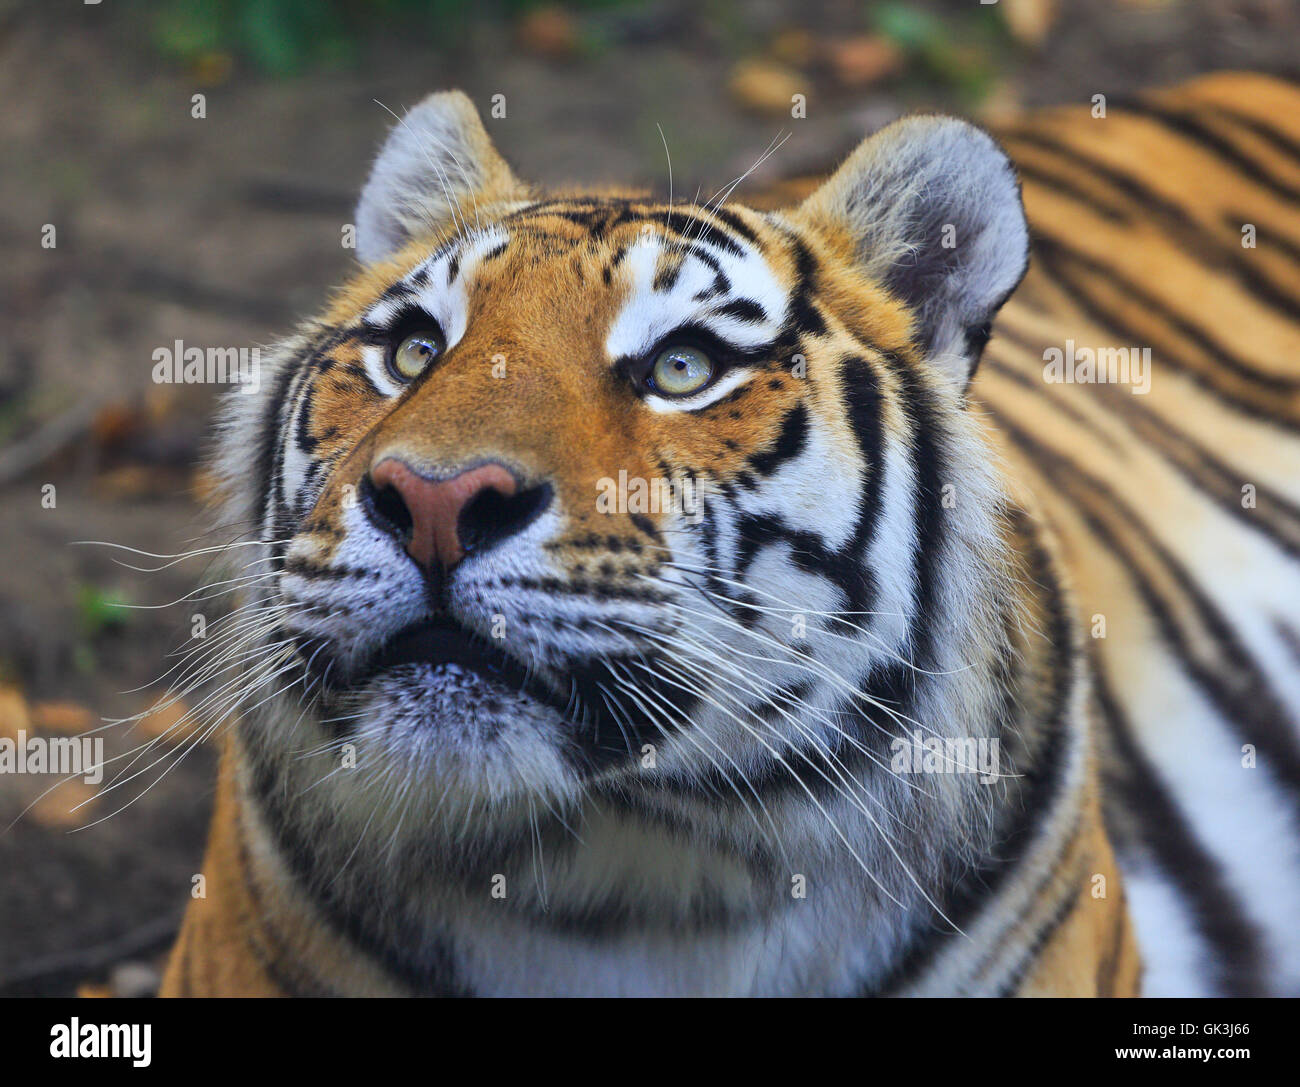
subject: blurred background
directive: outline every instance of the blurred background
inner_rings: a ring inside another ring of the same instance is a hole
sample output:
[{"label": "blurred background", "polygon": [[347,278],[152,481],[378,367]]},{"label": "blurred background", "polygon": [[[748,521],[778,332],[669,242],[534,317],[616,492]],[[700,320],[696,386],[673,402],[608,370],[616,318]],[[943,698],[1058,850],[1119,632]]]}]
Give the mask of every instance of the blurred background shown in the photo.
[{"label": "blurred background", "polygon": [[[505,115],[485,124],[520,176],[543,184],[633,182],[667,190],[666,138],[677,194],[711,193],[745,171],[779,132],[792,136],[748,184],[824,170],[866,133],[907,110],[945,108],[994,124],[1026,106],[1112,96],[1226,67],[1300,75],[1300,5],[1294,0],[955,0],[912,3],[787,0],[591,0],[579,3],[453,0],[0,1],[0,316],[0,737],[79,735],[109,720],[144,713],[134,726],[103,732],[109,758],[164,733],[188,707],[148,712],[198,609],[213,621],[216,604],[160,606],[190,593],[205,571],[201,558],[146,574],[115,563],[137,556],[72,541],[105,541],[162,554],[208,543],[200,500],[202,450],[217,387],[153,383],[153,351],[174,344],[238,348],[269,343],[314,309],[354,265],[340,238],[376,146],[393,117],[435,88],[462,87],[488,116],[494,95],[505,95]],[[148,995],[201,861],[216,753],[183,727],[134,768],[149,771],[117,788],[30,774],[0,776],[0,994]],[[806,118],[791,119],[793,94],[806,95]]]}]

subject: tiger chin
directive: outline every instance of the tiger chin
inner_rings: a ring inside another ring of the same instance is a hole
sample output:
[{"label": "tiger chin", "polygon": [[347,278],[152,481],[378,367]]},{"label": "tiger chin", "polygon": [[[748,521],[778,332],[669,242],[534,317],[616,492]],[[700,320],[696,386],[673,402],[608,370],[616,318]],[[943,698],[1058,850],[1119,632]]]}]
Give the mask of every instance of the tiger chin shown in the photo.
[{"label": "tiger chin", "polygon": [[463,94],[431,95],[392,129],[361,195],[355,223],[361,269],[319,315],[269,354],[258,395],[227,398],[215,461],[227,521],[254,524],[237,560],[267,574],[245,593],[239,634],[246,692],[225,737],[203,898],[192,900],[166,973],[162,995],[1137,995],[1142,970],[1121,876],[1102,819],[1097,748],[1079,620],[1054,539],[968,393],[996,315],[1025,275],[1030,242],[1016,170],[988,134],[955,118],[919,115],[883,128],[795,206],[776,211],[625,193],[540,193],[514,177]]}]

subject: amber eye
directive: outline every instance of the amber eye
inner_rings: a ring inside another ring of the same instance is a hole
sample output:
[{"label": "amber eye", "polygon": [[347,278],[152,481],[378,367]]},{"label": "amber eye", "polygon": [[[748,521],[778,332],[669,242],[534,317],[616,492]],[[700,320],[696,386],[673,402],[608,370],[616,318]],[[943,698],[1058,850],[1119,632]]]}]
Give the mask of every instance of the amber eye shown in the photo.
[{"label": "amber eye", "polygon": [[418,332],[406,337],[397,347],[393,355],[392,365],[397,376],[406,381],[414,380],[427,370],[432,363],[443,353],[444,343],[441,333],[436,330]]},{"label": "amber eye", "polygon": [[714,364],[705,353],[691,346],[680,345],[666,348],[657,357],[650,373],[651,382],[655,390],[670,396],[684,396],[698,391],[708,383],[714,372]]}]

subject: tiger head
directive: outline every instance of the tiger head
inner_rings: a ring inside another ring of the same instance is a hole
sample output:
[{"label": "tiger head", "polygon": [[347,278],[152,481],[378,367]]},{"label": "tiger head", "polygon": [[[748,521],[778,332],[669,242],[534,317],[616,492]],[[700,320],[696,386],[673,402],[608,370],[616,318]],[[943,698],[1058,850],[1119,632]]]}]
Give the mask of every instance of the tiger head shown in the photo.
[{"label": "tiger head", "polygon": [[634,194],[542,195],[513,177],[465,95],[441,92],[406,114],[379,154],[355,215],[360,270],[320,315],[274,351],[257,395],[228,398],[217,463],[232,520],[256,525],[253,587],[245,610],[241,740],[267,802],[287,806],[312,849],[339,825],[345,854],[368,826],[379,843],[510,835],[598,796],[722,832],[734,807],[752,833],[780,801],[753,803],[760,780],[797,804],[844,805],[842,781],[906,798],[908,787],[889,774],[890,741],[917,728],[943,734],[987,731],[994,686],[971,680],[996,668],[1006,582],[999,475],[964,392],[995,313],[1024,273],[1028,239],[1013,168],[987,134],[954,118],[920,117],[896,123],[869,139],[799,207],[760,213],[720,196],[703,204]]}]

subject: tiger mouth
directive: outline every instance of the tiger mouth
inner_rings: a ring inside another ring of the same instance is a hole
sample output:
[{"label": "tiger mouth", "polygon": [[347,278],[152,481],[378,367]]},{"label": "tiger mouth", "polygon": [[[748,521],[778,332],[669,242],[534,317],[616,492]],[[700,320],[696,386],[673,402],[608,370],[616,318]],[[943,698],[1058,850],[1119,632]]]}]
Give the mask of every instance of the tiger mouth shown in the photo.
[{"label": "tiger mouth", "polygon": [[551,701],[551,693],[509,653],[448,617],[438,617],[422,620],[399,631],[385,642],[346,679],[344,686],[354,690],[359,689],[380,676],[404,665],[421,664],[433,667],[454,666],[471,673],[491,684],[530,695],[544,701]]},{"label": "tiger mouth", "polygon": [[[330,660],[324,647],[299,646],[309,674],[314,676],[322,709],[366,709],[371,693],[392,698],[394,685],[416,701],[426,700],[440,713],[477,715],[476,703],[495,715],[502,706],[519,706],[521,700],[546,709],[571,730],[571,739],[587,773],[621,763],[652,738],[661,737],[665,728],[643,715],[637,702],[615,713],[602,696],[614,664],[634,665],[642,656],[572,663],[561,671],[541,671],[526,666],[505,649],[446,615],[423,619],[396,632],[350,669],[339,668],[337,658]],[[660,701],[680,695],[672,690],[659,693]],[[508,698],[493,709],[493,694]]]}]

